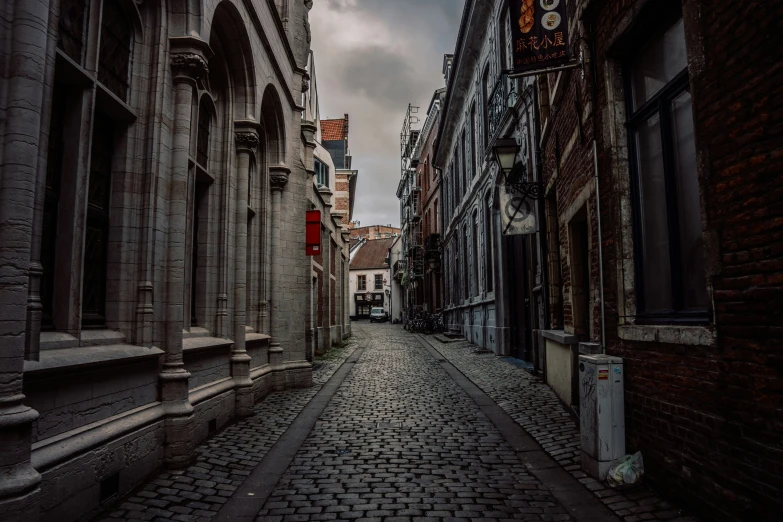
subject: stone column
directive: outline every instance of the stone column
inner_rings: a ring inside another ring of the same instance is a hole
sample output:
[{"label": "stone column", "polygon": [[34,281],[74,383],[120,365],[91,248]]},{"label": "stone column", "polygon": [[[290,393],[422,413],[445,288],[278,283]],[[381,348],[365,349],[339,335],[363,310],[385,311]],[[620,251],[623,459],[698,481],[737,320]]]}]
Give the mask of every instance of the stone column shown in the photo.
[{"label": "stone column", "polygon": [[235,124],[235,137],[237,160],[236,174],[237,178],[236,205],[236,225],[234,263],[234,342],[231,354],[231,370],[236,388],[236,412],[239,417],[252,416],[254,400],[250,375],[250,365],[251,357],[247,354],[245,340],[246,333],[247,273],[247,235],[249,172],[251,158],[260,141],[258,135],[249,122]]},{"label": "stone column", "polygon": [[281,209],[283,192],[290,174],[290,169],[283,165],[269,166],[269,175],[272,204],[271,220],[270,271],[270,285],[268,294],[269,308],[271,317],[270,324],[270,336],[269,361],[274,371],[273,389],[279,390],[285,388],[285,376],[282,372],[283,350],[280,340],[283,328],[283,320],[280,309],[281,294],[280,289],[280,279],[283,263],[281,247]]},{"label": "stone column", "polygon": [[23,404],[23,374],[32,228],[36,188],[36,174],[41,124],[41,105],[44,86],[49,8],[49,1],[31,2],[27,0],[16,0],[10,10],[13,15],[9,38],[3,42],[2,52],[9,56],[5,69],[0,72],[0,80],[5,84],[6,120],[0,159],[0,276],[0,512],[3,520],[11,522],[34,521],[38,520],[41,477],[31,464],[32,425],[39,414]]},{"label": "stone column", "polygon": [[190,37],[171,38],[171,65],[173,74],[174,106],[171,165],[168,189],[168,233],[166,278],[164,349],[165,353],[160,378],[161,397],[166,416],[165,424],[166,438],[164,461],[168,467],[181,467],[189,464],[192,447],[191,427],[193,416],[193,408],[189,400],[189,373],[185,368],[183,358],[184,303],[187,217],[188,213],[190,140],[192,124],[191,117],[195,93],[200,79],[208,73],[207,60],[208,45],[199,39]]},{"label": "stone column", "polygon": [[[330,349],[332,340],[331,335],[331,259],[332,252],[331,235],[329,228],[322,228],[321,239],[321,248],[323,264],[322,291],[323,300],[322,315],[323,334],[320,339],[321,344],[319,352],[324,353]],[[327,211],[324,216],[324,219],[330,219],[327,205]]]}]

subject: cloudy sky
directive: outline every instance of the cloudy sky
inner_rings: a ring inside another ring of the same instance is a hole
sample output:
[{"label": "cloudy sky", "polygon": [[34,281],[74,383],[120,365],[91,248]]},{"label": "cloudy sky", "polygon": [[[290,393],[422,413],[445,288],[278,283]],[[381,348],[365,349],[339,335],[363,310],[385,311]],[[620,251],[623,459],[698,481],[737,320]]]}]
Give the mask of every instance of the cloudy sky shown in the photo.
[{"label": "cloudy sky", "polygon": [[364,225],[379,224],[399,224],[399,206],[395,191],[400,178],[400,133],[408,103],[420,106],[420,126],[434,90],[443,86],[442,61],[444,54],[454,51],[464,0],[315,0],[310,16],[317,76],[321,118],[341,118],[345,112],[350,116],[349,147],[353,156],[353,168],[360,170],[353,218]]}]

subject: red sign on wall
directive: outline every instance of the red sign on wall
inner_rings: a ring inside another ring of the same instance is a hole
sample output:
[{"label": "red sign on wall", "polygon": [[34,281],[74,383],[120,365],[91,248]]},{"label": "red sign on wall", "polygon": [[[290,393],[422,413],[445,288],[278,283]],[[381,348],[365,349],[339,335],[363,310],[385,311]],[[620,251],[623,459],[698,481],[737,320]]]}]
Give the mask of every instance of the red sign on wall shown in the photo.
[{"label": "red sign on wall", "polygon": [[306,256],[315,256],[321,254],[321,212],[317,210],[306,211]]}]

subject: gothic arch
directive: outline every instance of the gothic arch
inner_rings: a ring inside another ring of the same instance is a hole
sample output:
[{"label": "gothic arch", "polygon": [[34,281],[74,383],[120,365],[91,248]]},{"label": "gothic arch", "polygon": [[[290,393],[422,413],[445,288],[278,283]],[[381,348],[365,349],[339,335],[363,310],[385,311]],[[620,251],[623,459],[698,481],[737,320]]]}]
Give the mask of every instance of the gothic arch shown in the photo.
[{"label": "gothic arch", "polygon": [[285,129],[282,105],[276,88],[271,84],[266,87],[263,96],[261,106],[261,120],[265,131],[266,143],[266,149],[268,156],[269,165],[285,165],[286,153]]},{"label": "gothic arch", "polygon": [[228,0],[223,0],[216,8],[212,19],[209,42],[210,47],[214,52],[214,56],[210,60],[210,82],[212,78],[212,68],[218,69],[219,81],[225,89],[226,93],[230,98],[231,108],[231,115],[234,120],[244,120],[253,119],[256,107],[256,90],[254,61],[249,37],[242,17],[236,6]]}]

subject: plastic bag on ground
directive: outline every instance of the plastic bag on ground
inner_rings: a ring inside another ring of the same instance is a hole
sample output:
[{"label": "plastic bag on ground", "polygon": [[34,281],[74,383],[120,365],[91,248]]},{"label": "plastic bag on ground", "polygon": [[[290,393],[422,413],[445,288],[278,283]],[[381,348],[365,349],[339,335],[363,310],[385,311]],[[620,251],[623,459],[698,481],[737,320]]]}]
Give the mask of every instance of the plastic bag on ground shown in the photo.
[{"label": "plastic bag on ground", "polygon": [[610,486],[614,488],[629,486],[636,484],[640,481],[644,473],[644,465],[641,451],[631,455],[627,455],[613,462],[609,469],[607,477],[607,481]]}]

